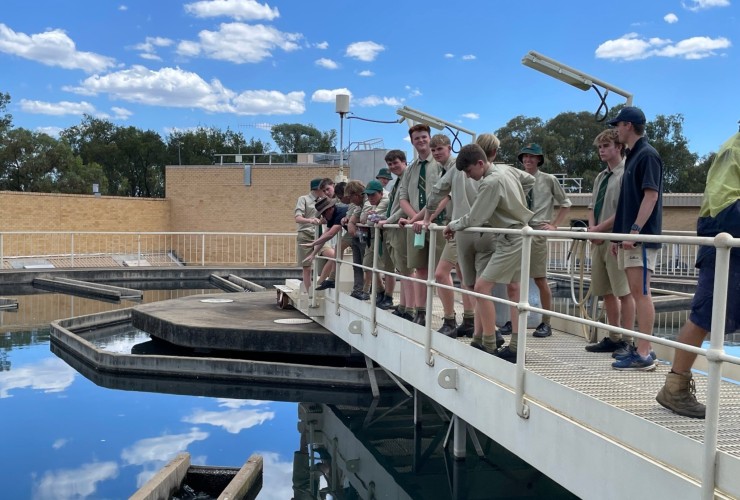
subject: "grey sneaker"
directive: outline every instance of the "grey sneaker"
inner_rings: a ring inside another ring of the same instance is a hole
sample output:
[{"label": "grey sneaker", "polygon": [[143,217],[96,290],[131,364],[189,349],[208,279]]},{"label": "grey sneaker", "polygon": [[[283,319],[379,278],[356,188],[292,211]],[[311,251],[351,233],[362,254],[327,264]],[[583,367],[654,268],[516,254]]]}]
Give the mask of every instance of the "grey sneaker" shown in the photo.
[{"label": "grey sneaker", "polygon": [[627,356],[618,359],[612,363],[612,367],[617,370],[624,371],[649,371],[654,370],[656,366],[654,360],[649,356],[643,357],[638,354],[636,350],[634,350]]},{"label": "grey sneaker", "polygon": [[[635,351],[635,347],[628,343],[625,347],[618,349],[612,353],[612,357],[616,359],[620,359],[626,357],[630,355]],[[652,359],[656,361],[657,357],[655,351],[651,350],[649,354]]]}]

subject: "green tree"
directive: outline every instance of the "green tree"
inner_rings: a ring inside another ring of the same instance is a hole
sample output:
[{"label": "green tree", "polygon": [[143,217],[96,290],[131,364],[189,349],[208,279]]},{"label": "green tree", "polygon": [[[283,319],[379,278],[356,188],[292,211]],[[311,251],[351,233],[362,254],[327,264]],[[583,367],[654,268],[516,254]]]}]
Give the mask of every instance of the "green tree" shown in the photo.
[{"label": "green tree", "polygon": [[496,130],[495,134],[501,143],[496,160],[516,166],[518,161],[517,156],[523,145],[532,142],[540,142],[544,134],[544,125],[541,119],[537,117],[526,117],[519,115],[508,121],[506,125]]},{"label": "green tree", "polygon": [[11,98],[8,93],[0,93],[0,139],[6,131],[11,128],[12,122],[12,115],[5,113],[7,106],[10,102]]},{"label": "green tree", "polygon": [[668,115],[657,115],[655,119],[646,124],[646,136],[649,142],[659,153],[664,165],[664,192],[668,193],[685,192],[703,192],[706,175],[706,170],[703,177],[692,179],[696,172],[696,167],[699,160],[698,155],[690,151],[688,147],[688,141],[683,134],[683,126],[684,118],[682,114]]},{"label": "green tree", "polygon": [[7,133],[3,140],[4,147],[0,153],[0,190],[31,192],[58,192],[57,182],[60,176],[74,159],[73,155],[67,144],[42,133],[33,132],[22,128],[14,128]]},{"label": "green tree", "polygon": [[295,123],[291,124],[285,123],[273,126],[271,130],[271,135],[273,140],[282,153],[286,154],[295,153],[324,152],[336,152],[337,131],[333,129],[327,132],[321,132],[312,125],[306,125]]},{"label": "green tree", "polygon": [[[270,145],[259,140],[251,139],[247,142],[241,132],[235,132],[228,129],[224,132],[216,128],[201,128],[193,130],[172,132],[167,138],[166,142],[167,158],[167,164],[176,165],[180,164],[187,165],[210,165],[217,161],[216,154],[248,154],[265,155],[270,152]],[[267,162],[267,156],[257,158],[257,162]]]},{"label": "green tree", "polygon": [[117,147],[113,139],[116,127],[112,122],[85,115],[81,123],[63,130],[60,135],[70,146],[74,154],[80,157],[84,165],[98,164],[102,167],[106,182],[101,184],[101,194],[125,196],[128,191],[125,180],[116,163]]},{"label": "green tree", "polygon": [[125,179],[126,195],[134,197],[164,197],[164,169],[166,158],[166,147],[158,133],[151,131],[143,131],[134,127],[118,128],[113,133],[113,142],[116,146],[115,160],[121,176]]}]

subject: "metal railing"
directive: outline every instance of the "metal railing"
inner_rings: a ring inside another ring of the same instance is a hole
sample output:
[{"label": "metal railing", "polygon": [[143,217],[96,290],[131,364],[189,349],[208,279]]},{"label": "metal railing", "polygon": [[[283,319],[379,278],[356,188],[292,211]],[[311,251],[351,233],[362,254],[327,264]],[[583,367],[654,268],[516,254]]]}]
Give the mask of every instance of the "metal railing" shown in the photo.
[{"label": "metal railing", "polygon": [[296,265],[296,233],[169,232],[14,232],[0,232],[0,269],[56,267],[68,268],[72,267],[179,266],[229,266],[278,267]]},{"label": "metal railing", "polygon": [[[701,481],[701,494],[704,499],[714,498],[717,454],[721,369],[723,361],[740,366],[740,358],[726,354],[724,350],[724,330],[727,301],[730,254],[731,248],[740,248],[740,239],[723,233],[713,238],[681,235],[643,235],[619,234],[620,241],[652,242],[663,243],[665,248],[694,249],[701,245],[716,246],[714,298],[709,348],[701,348],[596,321],[536,307],[529,304],[529,271],[531,256],[531,245],[533,236],[545,236],[561,244],[560,248],[551,249],[551,264],[553,254],[560,255],[563,251],[562,242],[566,241],[599,239],[608,240],[615,238],[614,234],[577,231],[541,231],[526,227],[521,230],[482,228],[468,228],[466,232],[516,234],[523,235],[520,283],[520,301],[515,303],[508,300],[437,283],[434,279],[436,241],[444,227],[433,224],[429,227],[430,232],[428,270],[428,279],[423,280],[394,273],[384,272],[378,268],[378,252],[381,228],[373,227],[374,234],[373,261],[372,267],[343,262],[372,272],[370,301],[371,305],[370,332],[377,337],[378,329],[376,313],[377,275],[381,274],[410,282],[426,284],[427,289],[425,351],[426,364],[434,366],[432,318],[432,305],[434,288],[442,288],[470,295],[479,299],[497,302],[516,307],[518,311],[518,332],[527,332],[527,316],[530,311],[579,323],[588,327],[594,327],[690,352],[705,357],[709,367],[705,424],[703,466]],[[527,370],[525,358],[527,335],[521,334],[518,339],[514,393],[518,405],[517,412],[521,418],[529,418],[529,413],[524,384]],[[658,262],[665,262],[676,256],[677,252],[668,252]],[[341,307],[337,295],[335,299],[335,313],[339,316]],[[399,229],[399,225],[387,224],[384,228]],[[335,256],[336,265],[340,266],[341,256]],[[316,307],[314,294],[311,304]],[[331,295],[327,295],[325,299],[331,301]]]}]

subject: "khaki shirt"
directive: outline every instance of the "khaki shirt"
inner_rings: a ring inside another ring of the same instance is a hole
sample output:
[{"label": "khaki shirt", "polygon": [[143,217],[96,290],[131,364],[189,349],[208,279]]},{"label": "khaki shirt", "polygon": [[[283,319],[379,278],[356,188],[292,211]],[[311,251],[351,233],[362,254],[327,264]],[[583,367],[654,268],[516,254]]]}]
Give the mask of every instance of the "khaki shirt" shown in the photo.
[{"label": "khaki shirt", "polygon": [[554,206],[566,207],[570,207],[572,204],[555,176],[541,171],[539,171],[534,175],[535,183],[533,189],[533,205],[532,210],[534,214],[530,222],[531,226],[536,229],[543,224],[552,222],[554,210]]},{"label": "khaki shirt", "polygon": [[[301,216],[305,218],[318,218],[315,206],[316,198],[313,193],[308,193],[310,194],[301,196],[297,201],[293,216]],[[313,238],[315,234],[315,225],[302,223],[297,223],[297,233]]]},{"label": "khaki shirt", "polygon": [[[601,220],[595,220],[595,224],[599,224],[600,222],[609,218],[616,213],[620,191],[621,189],[622,177],[624,173],[625,160],[623,159],[618,165],[612,169],[612,175],[609,177],[604,200],[599,219]],[[597,175],[594,183],[592,199],[588,207],[589,210],[593,210],[596,199],[603,180],[608,170],[608,167]]]},{"label": "khaki shirt", "polygon": [[[400,206],[400,192],[401,184],[408,170],[408,166],[397,178],[393,190],[396,189],[395,196],[392,201],[391,208],[391,214],[387,218],[387,223],[393,224],[397,224],[400,219],[406,216]],[[391,195],[389,193],[389,203],[391,203],[390,198]],[[395,186],[398,186],[397,190]]]},{"label": "khaki shirt", "polygon": [[[346,216],[349,221],[355,215],[359,220],[362,210],[362,206],[364,203],[360,205],[356,205],[352,203],[349,204]],[[366,202],[367,198],[366,195],[363,194],[363,198]]]},{"label": "khaki shirt", "polygon": [[[421,165],[420,165],[421,159],[417,157],[407,168],[401,182],[398,195],[401,200],[407,200],[416,212],[420,211],[419,202],[419,191],[418,182]],[[425,159],[429,161],[426,165],[426,174],[425,178],[426,182],[426,199],[429,200],[433,193],[434,186],[442,176],[442,166],[433,158],[432,153]]]},{"label": "khaki shirt", "polygon": [[360,223],[365,224],[369,224],[367,219],[370,212],[373,211],[383,216],[387,211],[389,201],[389,197],[387,192],[383,191],[382,197],[377,206],[372,205],[367,199],[362,207],[362,211],[360,217]]},{"label": "khaki shirt", "polygon": [[469,212],[478,190],[478,182],[468,177],[464,172],[457,169],[453,161],[452,165],[434,186],[432,195],[427,201],[427,211],[434,212],[445,197],[450,195],[451,201],[451,214],[447,208],[451,219],[454,220],[458,219]]},{"label": "khaki shirt", "polygon": [[523,170],[515,167],[511,165],[501,163],[503,164],[496,164],[506,168],[506,172],[513,176],[522,186],[525,196],[533,188],[535,181],[535,177]]},{"label": "khaki shirt", "polygon": [[517,181],[515,176],[507,171],[508,167],[504,165],[489,165],[483,177],[480,181],[478,193],[469,213],[450,223],[451,230],[458,231],[470,227],[520,228],[528,223],[533,214],[526,206],[526,199],[521,183]]}]

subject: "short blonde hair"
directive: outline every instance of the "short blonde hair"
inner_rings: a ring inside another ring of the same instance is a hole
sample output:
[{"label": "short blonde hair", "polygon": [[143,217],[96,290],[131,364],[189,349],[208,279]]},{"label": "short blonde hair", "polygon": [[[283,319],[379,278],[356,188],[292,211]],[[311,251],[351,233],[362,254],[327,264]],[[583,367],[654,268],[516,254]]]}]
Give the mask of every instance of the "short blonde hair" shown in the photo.
[{"label": "short blonde hair", "polygon": [[352,180],[347,183],[345,190],[345,195],[349,196],[354,195],[358,195],[363,194],[365,189],[365,185],[360,181],[356,180]]},{"label": "short blonde hair", "polygon": [[492,161],[495,157],[497,151],[500,146],[500,140],[492,133],[484,133],[479,135],[476,139],[476,144],[482,148],[486,155],[489,161]]},{"label": "short blonde hair", "polygon": [[593,143],[594,147],[600,145],[598,144],[612,142],[620,149],[622,156],[624,156],[625,145],[619,141],[618,133],[616,128],[611,128],[605,130],[598,134]]},{"label": "short blonde hair", "polygon": [[430,147],[432,148],[440,146],[450,146],[451,144],[450,138],[443,134],[435,134],[431,139],[430,143]]}]

